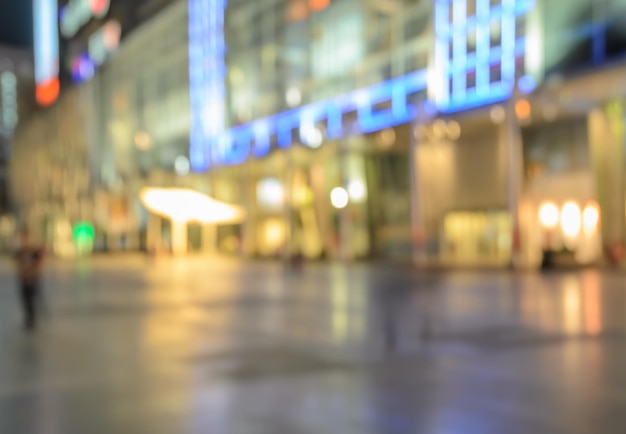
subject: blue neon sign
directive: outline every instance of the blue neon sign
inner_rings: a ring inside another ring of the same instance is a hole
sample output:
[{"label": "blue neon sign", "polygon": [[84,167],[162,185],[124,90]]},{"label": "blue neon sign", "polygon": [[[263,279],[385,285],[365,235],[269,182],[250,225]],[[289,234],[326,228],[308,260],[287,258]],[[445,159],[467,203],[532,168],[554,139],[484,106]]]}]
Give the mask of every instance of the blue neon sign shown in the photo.
[{"label": "blue neon sign", "polygon": [[[190,82],[192,117],[190,156],[192,167],[195,171],[207,170],[211,164],[239,164],[251,157],[259,158],[268,154],[273,146],[284,149],[298,142],[314,147],[320,144],[311,141],[309,134],[323,126],[325,138],[333,140],[346,135],[369,133],[410,122],[416,117],[416,109],[409,96],[427,90],[432,95],[438,110],[442,112],[454,112],[504,100],[512,94],[516,73],[516,59],[524,54],[526,45],[525,38],[516,39],[516,18],[532,9],[535,0],[502,0],[501,4],[492,7],[490,0],[476,0],[476,14],[468,17],[467,0],[437,0],[435,11],[435,62],[432,69],[418,71],[328,100],[307,105],[225,130],[224,126],[225,94],[225,66],[224,57],[226,49],[223,33],[225,0],[189,0],[190,38]],[[498,21],[500,28],[499,43],[493,44],[489,25]],[[467,52],[468,33],[476,30],[476,51]],[[475,85],[469,86],[467,80],[468,74],[475,74]],[[500,69],[495,80],[490,76],[493,68]]]},{"label": "blue neon sign", "polygon": [[189,14],[188,18],[189,34],[189,66],[191,117],[190,148],[190,163],[194,171],[203,171],[208,169],[212,161],[216,160],[213,154],[220,148],[220,137],[224,135],[225,119],[225,78],[226,74],[225,59],[226,47],[224,35],[224,15],[227,4],[226,0],[189,0]]},{"label": "blue neon sign", "polygon": [[[531,11],[534,6],[534,0],[501,0],[500,4],[492,5],[490,0],[474,0],[476,7],[475,13],[469,13],[467,6],[468,0],[437,0],[435,7],[435,69],[441,78],[430,91],[441,111],[450,112],[471,108],[506,99],[511,95],[516,79],[516,58],[525,53],[525,39],[516,40],[516,23],[518,17]],[[475,50],[468,50],[468,39],[470,34],[475,34]],[[475,76],[475,85],[467,82],[468,72]],[[497,65],[495,72],[493,65]]]}]

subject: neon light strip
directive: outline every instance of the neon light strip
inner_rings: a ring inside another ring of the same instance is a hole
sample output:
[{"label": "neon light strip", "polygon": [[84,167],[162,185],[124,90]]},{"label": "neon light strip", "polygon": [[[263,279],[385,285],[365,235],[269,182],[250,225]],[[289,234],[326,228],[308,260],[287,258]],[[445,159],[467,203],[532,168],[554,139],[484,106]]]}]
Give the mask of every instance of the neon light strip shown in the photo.
[{"label": "neon light strip", "polygon": [[[467,0],[440,0],[436,3],[435,14],[435,22],[437,74],[444,77],[438,93],[437,104],[442,112],[452,112],[508,98],[514,86],[516,77],[516,57],[525,53],[525,43],[524,39],[516,41],[516,18],[530,11],[534,5],[534,0],[502,0],[502,4],[490,7],[490,0],[476,0],[476,15],[467,18]],[[490,24],[498,21],[501,29],[499,45],[492,48],[490,41]],[[467,33],[475,30],[477,34],[476,41],[476,53],[467,53]],[[476,75],[476,86],[468,90],[466,79],[468,71],[473,71]],[[499,78],[496,82],[491,79],[491,66],[500,65]],[[449,49],[450,44],[453,48],[451,60]],[[453,17],[448,15],[452,5]]]},{"label": "neon light strip", "polygon": [[[363,89],[352,92],[331,100],[311,104],[232,128],[221,137],[221,142],[225,147],[219,161],[226,164],[237,164],[246,160],[251,152],[256,157],[262,157],[270,151],[270,145],[274,136],[279,148],[287,148],[293,145],[294,132],[300,132],[300,139],[304,142],[304,132],[322,122],[326,123],[326,138],[335,139],[348,134],[371,132],[407,122],[413,119],[416,114],[407,101],[408,95],[426,89],[426,71],[419,71]],[[344,114],[355,111],[358,117],[356,125],[350,130],[344,124]],[[374,105],[391,100],[391,109],[375,110]]]},{"label": "neon light strip", "polygon": [[224,58],[226,50],[224,35],[224,17],[227,4],[225,0],[189,0],[189,69],[191,114],[190,151],[190,163],[194,171],[203,171],[208,169],[220,148],[220,136],[223,135],[225,122],[225,80],[226,70]]},{"label": "neon light strip", "polygon": [[[490,5],[490,0],[477,0],[477,13],[476,18],[478,23],[476,28],[477,36],[476,52],[475,56],[476,60],[475,64],[476,72],[476,84],[477,92],[484,95],[489,94],[489,85],[490,77],[488,65],[484,63],[485,59],[490,58],[490,35],[489,31],[490,13],[489,7]],[[481,59],[480,65],[477,59]]]},{"label": "neon light strip", "polygon": [[[270,151],[273,136],[279,148],[288,148],[294,144],[294,132],[300,132],[300,141],[305,143],[304,132],[320,123],[326,123],[326,138],[332,140],[346,135],[369,133],[410,122],[416,117],[415,107],[408,100],[409,95],[425,90],[427,86],[427,70],[423,70],[352,92],[331,100],[315,103],[231,128],[220,137],[221,153],[216,160],[223,164],[238,164],[243,162],[251,155],[258,158],[267,155]],[[476,107],[508,98],[512,88],[502,85],[491,88],[488,95],[479,94],[475,91],[468,91],[462,100],[452,100],[441,109],[445,112],[452,112]],[[351,127],[346,126],[344,115],[351,112],[357,112],[357,123]],[[523,54],[525,40],[521,39],[516,42],[516,54]],[[382,102],[390,102],[392,107],[382,110],[377,110],[373,107]],[[500,55],[493,55],[486,67],[500,63]]]},{"label": "neon light strip", "polygon": [[[326,138],[333,139],[352,134],[369,133],[412,121],[417,113],[408,96],[427,89],[427,70],[418,71],[325,101],[311,104],[225,130],[224,126],[225,74],[224,55],[226,50],[223,34],[225,0],[190,0],[190,85],[192,105],[192,124],[190,158],[194,172],[206,170],[212,164],[240,164],[252,156],[258,158],[268,154],[274,141],[279,148],[288,148],[294,144],[294,136],[299,133],[301,142],[306,143],[306,133],[320,124],[326,125]],[[528,11],[533,2],[529,0],[504,0],[502,7],[489,8],[489,0],[478,0],[476,21],[487,24],[477,36],[477,53],[466,54],[466,33],[462,37],[465,43],[456,45],[463,48],[463,52],[453,44],[453,59],[449,60],[449,35],[468,27],[464,0],[454,0],[455,14],[461,17],[458,23],[449,14],[450,0],[438,0],[435,10],[436,34],[435,64],[437,75],[444,78],[438,82],[437,101],[439,110],[447,113],[472,108],[507,99],[511,94],[515,71],[515,58],[525,52],[525,39],[515,40],[515,17]],[[490,48],[488,24],[496,15],[503,24],[501,47]],[[477,73],[477,86],[474,90],[454,83],[455,79],[464,84],[466,74],[473,71]],[[502,81],[490,83],[489,70],[492,65],[502,65]],[[355,111],[358,117],[353,125],[349,125],[345,115]],[[390,106],[384,109],[375,108],[381,102]],[[453,79],[453,90],[449,84],[449,79]]]},{"label": "neon light strip", "polygon": [[[58,8],[56,0],[34,0],[33,6],[34,44],[34,52],[35,82],[38,87],[44,87],[49,84],[58,80],[59,72],[59,43],[57,25]],[[53,101],[49,101],[44,105],[47,105]]]},{"label": "neon light strip", "polygon": [[467,13],[466,0],[454,0],[453,5],[452,29],[453,33],[452,43],[453,45],[453,70],[452,85],[453,99],[464,99],[467,87],[467,34],[466,19]]}]

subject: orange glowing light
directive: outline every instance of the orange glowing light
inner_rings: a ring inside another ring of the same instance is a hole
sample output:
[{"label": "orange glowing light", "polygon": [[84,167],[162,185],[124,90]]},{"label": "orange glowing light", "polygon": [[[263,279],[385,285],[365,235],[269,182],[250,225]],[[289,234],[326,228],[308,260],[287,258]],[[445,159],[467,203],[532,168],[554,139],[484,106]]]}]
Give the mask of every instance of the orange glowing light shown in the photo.
[{"label": "orange glowing light", "polygon": [[47,81],[36,85],[36,100],[38,104],[45,107],[50,105],[56,101],[59,95],[60,91],[60,83],[58,78],[54,78]]},{"label": "orange glowing light", "polygon": [[520,99],[522,100],[517,101],[515,105],[515,112],[518,118],[524,120],[529,118],[531,114],[531,106],[528,100],[524,99]]},{"label": "orange glowing light", "polygon": [[330,4],[330,0],[308,0],[308,2],[305,0],[292,0],[290,3],[287,14],[289,21],[294,22],[300,21],[304,20],[309,17],[310,13],[314,12],[318,12],[323,10],[327,8]]},{"label": "orange glowing light", "polygon": [[307,5],[304,0],[296,0],[289,5],[288,14],[288,20],[292,22],[296,22],[304,20],[308,15]]},{"label": "orange glowing light", "polygon": [[330,0],[310,0],[309,2],[309,6],[312,11],[320,11],[328,7],[330,3]]},{"label": "orange glowing light", "polygon": [[582,215],[583,223],[583,230],[586,235],[591,235],[597,231],[600,221],[600,213],[599,206],[595,203],[589,203],[585,208]]}]

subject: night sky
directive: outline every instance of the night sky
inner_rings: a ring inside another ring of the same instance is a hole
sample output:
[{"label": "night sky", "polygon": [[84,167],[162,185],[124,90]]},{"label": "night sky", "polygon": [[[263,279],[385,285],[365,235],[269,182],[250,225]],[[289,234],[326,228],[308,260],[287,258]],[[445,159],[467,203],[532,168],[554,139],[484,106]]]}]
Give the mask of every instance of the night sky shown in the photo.
[{"label": "night sky", "polygon": [[30,47],[32,43],[32,0],[0,0],[0,44],[7,45],[13,45],[23,47]]}]

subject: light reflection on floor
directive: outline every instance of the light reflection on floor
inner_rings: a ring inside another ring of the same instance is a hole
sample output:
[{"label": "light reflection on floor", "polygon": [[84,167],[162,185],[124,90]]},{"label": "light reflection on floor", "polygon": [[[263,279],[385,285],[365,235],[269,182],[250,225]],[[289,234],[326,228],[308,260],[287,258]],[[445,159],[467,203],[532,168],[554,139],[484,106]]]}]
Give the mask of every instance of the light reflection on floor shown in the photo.
[{"label": "light reflection on floor", "polygon": [[396,267],[308,265],[301,272],[270,263],[243,264],[233,260],[201,259],[176,260],[135,258],[99,258],[91,262],[50,264],[46,282],[50,315],[39,335],[26,338],[18,327],[9,264],[0,264],[0,337],[0,432],[30,433],[181,433],[390,433],[491,432],[576,433],[621,432],[626,406],[622,391],[626,389],[623,363],[626,359],[626,297],[620,273],[589,270],[548,274],[472,273],[429,273]]}]

